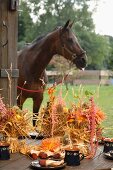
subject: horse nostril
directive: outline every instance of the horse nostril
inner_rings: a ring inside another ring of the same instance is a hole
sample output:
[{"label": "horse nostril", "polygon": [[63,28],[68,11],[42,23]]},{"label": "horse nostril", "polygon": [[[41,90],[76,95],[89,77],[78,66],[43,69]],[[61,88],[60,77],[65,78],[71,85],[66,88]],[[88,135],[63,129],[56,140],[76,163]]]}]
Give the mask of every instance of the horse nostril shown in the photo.
[{"label": "horse nostril", "polygon": [[81,60],[83,63],[87,63],[86,62],[85,58],[81,58]]}]

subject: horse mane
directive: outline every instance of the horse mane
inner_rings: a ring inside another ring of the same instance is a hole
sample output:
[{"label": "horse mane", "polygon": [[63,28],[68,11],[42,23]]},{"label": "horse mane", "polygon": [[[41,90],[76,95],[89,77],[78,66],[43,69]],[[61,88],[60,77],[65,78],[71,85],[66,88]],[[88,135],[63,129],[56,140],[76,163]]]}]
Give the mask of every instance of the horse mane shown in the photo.
[{"label": "horse mane", "polygon": [[[24,49],[28,47],[29,47],[33,48],[34,46],[35,45],[40,43],[40,41],[50,33],[53,31],[54,31],[62,27],[61,25],[57,25],[51,32],[48,32],[40,36],[39,36],[30,43],[26,43],[24,47],[23,48]],[[23,51],[22,49],[19,51],[18,52],[18,56],[19,54],[19,53]]]},{"label": "horse mane", "polygon": [[[47,32],[46,34],[39,36],[35,39],[33,40],[31,44],[35,43],[39,43],[37,42],[39,41],[48,35],[50,32]],[[57,26],[52,30],[54,31],[60,28],[62,26]]]},{"label": "horse mane", "polygon": [[33,40],[31,44],[36,43],[45,37],[46,37],[47,34],[45,34],[40,36],[39,36],[35,39]]}]

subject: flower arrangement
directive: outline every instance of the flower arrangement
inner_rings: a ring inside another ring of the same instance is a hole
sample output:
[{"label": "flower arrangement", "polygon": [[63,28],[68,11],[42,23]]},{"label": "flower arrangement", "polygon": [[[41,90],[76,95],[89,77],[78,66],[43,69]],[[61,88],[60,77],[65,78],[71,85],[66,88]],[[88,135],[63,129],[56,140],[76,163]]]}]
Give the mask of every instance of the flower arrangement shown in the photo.
[{"label": "flower arrangement", "polygon": [[[105,119],[105,115],[97,105],[95,104],[93,95],[89,93],[88,93],[87,97],[87,101],[83,101],[85,100],[79,96],[78,95],[78,100],[76,100],[76,104],[74,101],[71,108],[70,109],[66,107],[66,104],[62,96],[62,92],[61,90],[57,97],[55,94],[55,85],[48,90],[49,98],[48,104],[47,107],[41,109],[40,116],[38,119],[41,123],[41,133],[43,133],[45,137],[50,137],[61,136],[64,143],[64,144],[70,144],[71,146],[76,145],[80,150],[82,152],[88,157],[86,158],[92,158],[95,154],[98,145],[98,141],[101,137],[102,130],[101,126],[101,122]],[[66,142],[67,139],[67,143]]]},{"label": "flower arrangement", "polygon": [[2,100],[1,96],[0,99],[0,133],[7,137],[12,138],[18,138],[20,136],[27,136],[29,132],[33,130],[33,128],[29,120],[30,119],[29,114],[30,113],[26,110],[24,110],[24,111],[20,109],[16,106],[11,107],[13,108],[7,107],[6,107]]},{"label": "flower arrangement", "polygon": [[[66,119],[66,115],[65,111],[66,113],[65,107],[66,109],[66,105],[62,98],[61,93],[61,91],[59,96],[55,96],[55,86],[52,87],[48,89],[49,100],[47,104],[47,106],[46,108],[42,108],[37,119],[38,120],[37,123],[38,130],[40,129],[41,133],[46,137],[61,136],[61,135],[63,136],[64,135],[64,131],[63,127],[66,127],[67,122],[66,124],[67,117]],[[41,127],[41,129],[39,128]]]}]

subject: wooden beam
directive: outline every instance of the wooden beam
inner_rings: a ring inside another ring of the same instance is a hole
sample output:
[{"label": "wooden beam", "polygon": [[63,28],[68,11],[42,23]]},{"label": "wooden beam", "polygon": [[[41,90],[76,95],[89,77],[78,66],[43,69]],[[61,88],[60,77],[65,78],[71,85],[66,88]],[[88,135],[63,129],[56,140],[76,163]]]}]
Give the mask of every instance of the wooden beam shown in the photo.
[{"label": "wooden beam", "polygon": [[7,79],[8,75],[12,78],[18,78],[19,76],[19,70],[17,69],[11,69],[13,70],[9,69],[0,69],[0,77],[3,78],[1,77],[5,78],[6,77]]}]

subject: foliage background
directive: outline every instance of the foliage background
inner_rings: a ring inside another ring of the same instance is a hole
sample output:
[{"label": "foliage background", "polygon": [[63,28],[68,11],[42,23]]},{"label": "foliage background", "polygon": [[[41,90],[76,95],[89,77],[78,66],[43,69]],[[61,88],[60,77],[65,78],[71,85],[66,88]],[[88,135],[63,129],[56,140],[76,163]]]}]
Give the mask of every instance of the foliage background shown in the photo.
[{"label": "foliage background", "polygon": [[[21,0],[20,2],[19,11],[20,9],[19,16],[19,22],[18,27],[19,25],[18,38],[18,48],[19,50],[23,47],[28,43],[31,43],[37,37],[41,35],[46,34],[54,29],[56,26],[65,24],[65,22],[69,19],[74,20],[75,22],[73,29],[83,49],[86,50],[88,57],[88,65],[86,69],[112,69],[113,59],[113,37],[100,35],[95,33],[95,27],[92,16],[93,12],[95,12],[96,8],[98,5],[98,0],[43,0],[44,1],[36,0]],[[48,69],[57,68],[59,67],[58,64],[56,68],[56,62],[54,57],[54,61],[51,66],[48,67]],[[94,1],[95,5],[92,11],[90,8],[90,2]],[[62,58],[58,59],[62,61]]]}]

